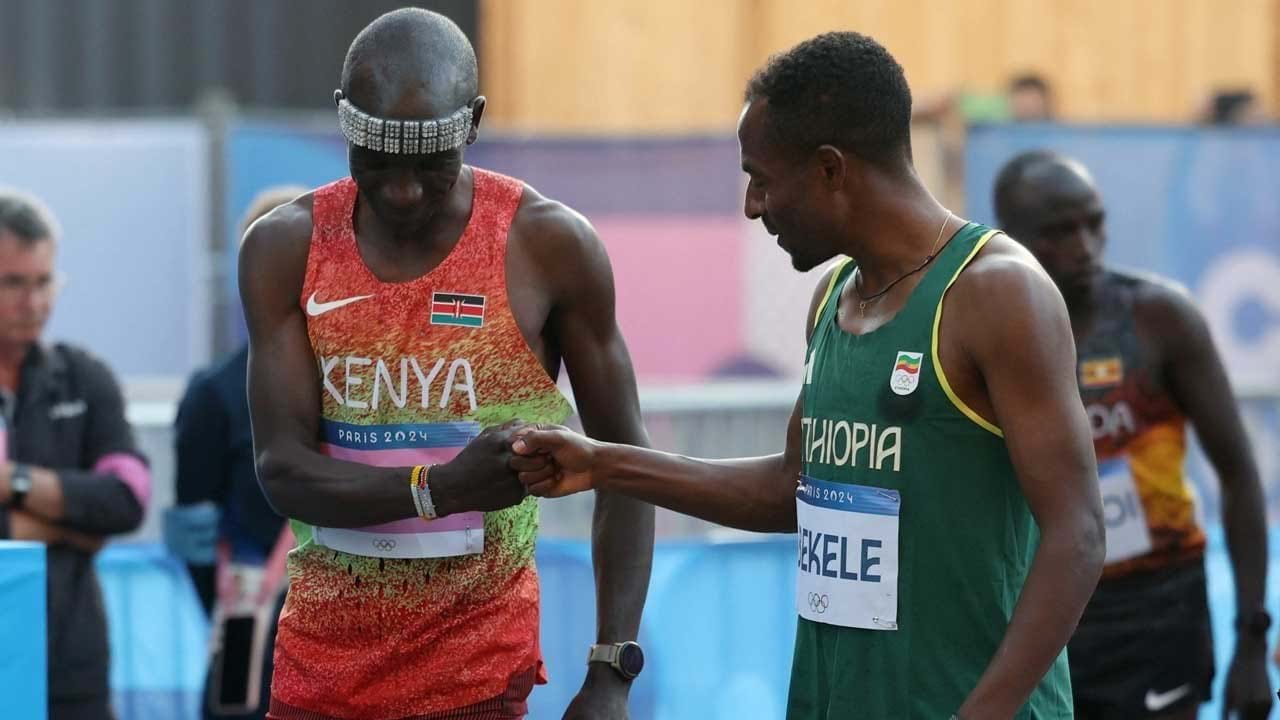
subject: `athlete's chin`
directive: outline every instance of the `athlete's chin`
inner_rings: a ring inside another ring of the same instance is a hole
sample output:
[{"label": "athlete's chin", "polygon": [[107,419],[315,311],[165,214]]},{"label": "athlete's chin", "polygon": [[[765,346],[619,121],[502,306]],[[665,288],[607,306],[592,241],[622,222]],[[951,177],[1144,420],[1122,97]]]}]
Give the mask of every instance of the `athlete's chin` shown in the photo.
[{"label": "athlete's chin", "polygon": [[798,271],[804,273],[808,272],[822,265],[830,257],[818,257],[814,255],[809,255],[797,252],[785,248],[790,257],[793,268]]},{"label": "athlete's chin", "polygon": [[1055,278],[1060,291],[1068,301],[1086,298],[1093,293],[1101,277],[1101,273],[1096,271],[1085,271]]},{"label": "athlete's chin", "polygon": [[384,205],[374,208],[377,215],[385,224],[393,228],[411,230],[423,227],[435,215],[437,208],[429,206],[416,205],[412,206],[401,206]]}]

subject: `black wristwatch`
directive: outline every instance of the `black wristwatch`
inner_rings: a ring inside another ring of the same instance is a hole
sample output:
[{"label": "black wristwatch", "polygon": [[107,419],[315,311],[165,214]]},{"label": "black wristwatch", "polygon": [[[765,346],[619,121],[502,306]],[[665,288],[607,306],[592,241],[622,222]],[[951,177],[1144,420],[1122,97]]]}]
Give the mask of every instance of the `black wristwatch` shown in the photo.
[{"label": "black wristwatch", "polygon": [[632,640],[620,643],[606,644],[598,644],[591,646],[588,657],[588,663],[601,662],[608,664],[622,677],[627,680],[631,680],[638,676],[644,667],[644,654],[640,645]]},{"label": "black wristwatch", "polygon": [[1237,617],[1235,624],[1236,631],[1255,636],[1265,636],[1271,625],[1272,621],[1270,614],[1265,609],[1256,609],[1250,613]]},{"label": "black wristwatch", "polygon": [[10,495],[9,508],[22,510],[27,495],[32,488],[33,482],[29,466],[24,464],[14,464],[10,479]]}]

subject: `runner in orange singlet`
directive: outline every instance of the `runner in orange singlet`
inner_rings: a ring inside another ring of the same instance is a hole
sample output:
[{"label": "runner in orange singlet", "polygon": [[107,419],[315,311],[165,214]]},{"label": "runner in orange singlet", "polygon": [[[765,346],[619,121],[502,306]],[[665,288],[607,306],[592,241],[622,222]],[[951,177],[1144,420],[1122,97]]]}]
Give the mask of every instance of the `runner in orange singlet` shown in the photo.
[{"label": "runner in orange singlet", "polygon": [[[279,624],[270,716],[279,720],[521,718],[531,687],[545,680],[538,640],[539,592],[533,553],[538,509],[509,468],[511,420],[559,422],[573,411],[554,383],[563,360],[570,375],[586,431],[622,442],[645,442],[630,361],[615,321],[612,274],[602,246],[586,219],[516,180],[463,165],[463,147],[475,140],[486,100],[478,94],[475,54],[462,32],[443,16],[421,10],[401,10],[376,19],[351,44],[336,97],[352,174],[275,211],[249,230],[241,255],[241,285],[250,333],[249,387],[258,473],[275,508],[292,519],[300,547],[290,555],[290,589]],[[622,643],[633,658],[652,552],[652,507],[619,497],[601,495],[594,529],[600,658]],[[595,662],[566,718],[625,718],[628,687],[636,667]]]}]

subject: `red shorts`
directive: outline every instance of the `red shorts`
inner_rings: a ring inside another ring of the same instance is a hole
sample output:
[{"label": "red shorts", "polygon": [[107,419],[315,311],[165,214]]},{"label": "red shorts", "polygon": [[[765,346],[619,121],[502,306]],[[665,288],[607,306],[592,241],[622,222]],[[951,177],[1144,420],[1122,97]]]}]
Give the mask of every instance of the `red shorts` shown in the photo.
[{"label": "red shorts", "polygon": [[[498,696],[461,708],[402,718],[395,720],[521,720],[527,713],[527,699],[537,679],[537,668],[535,667],[512,678],[507,690]],[[267,720],[342,720],[337,718],[293,707],[272,696]]]}]

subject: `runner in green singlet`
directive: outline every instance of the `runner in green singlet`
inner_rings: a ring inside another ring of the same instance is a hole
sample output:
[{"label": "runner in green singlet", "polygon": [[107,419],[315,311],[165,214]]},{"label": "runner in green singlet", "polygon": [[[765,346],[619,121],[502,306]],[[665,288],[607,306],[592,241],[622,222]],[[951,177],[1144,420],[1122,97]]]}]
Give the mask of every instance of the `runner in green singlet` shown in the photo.
[{"label": "runner in green singlet", "polygon": [[[1052,282],[1028,252],[1001,233],[956,217],[929,195],[913,169],[909,142],[910,94],[900,65],[871,38],[847,32],[820,35],[771,60],[751,81],[738,130],[743,167],[750,177],[744,213],[762,222],[802,272],[840,255],[859,259],[835,264],[819,283],[805,327],[809,339],[804,382],[781,455],[709,462],[590,440],[559,427],[540,425],[517,433],[514,464],[530,463],[521,478],[535,494],[555,497],[591,488],[612,490],[730,526],[760,531],[798,532],[798,627],[788,709],[790,719],[1071,718],[1072,702],[1064,648],[1099,577],[1104,555],[1101,510],[1089,425],[1076,391],[1072,337],[1066,309]],[[536,454],[551,455],[553,465],[535,466]]]}]

